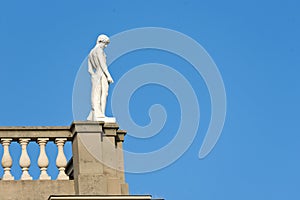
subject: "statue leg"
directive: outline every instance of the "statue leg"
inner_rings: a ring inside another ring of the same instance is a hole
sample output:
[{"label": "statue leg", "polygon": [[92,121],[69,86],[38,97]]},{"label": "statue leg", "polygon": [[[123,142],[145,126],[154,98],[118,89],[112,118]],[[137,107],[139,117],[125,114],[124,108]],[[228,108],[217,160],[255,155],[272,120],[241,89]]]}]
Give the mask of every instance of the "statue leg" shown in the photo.
[{"label": "statue leg", "polygon": [[95,76],[93,76],[92,79],[92,83],[91,100],[91,112],[88,119],[93,118],[90,120],[96,121],[97,119],[98,118],[103,116],[102,112],[101,111],[100,100],[101,91],[101,87],[99,77]]},{"label": "statue leg", "polygon": [[107,78],[103,76],[101,79],[101,86],[102,84],[101,93],[101,100],[100,98],[101,104],[100,103],[101,107],[101,112],[102,112],[105,118],[106,101],[107,103],[108,89],[109,85],[108,84]]}]

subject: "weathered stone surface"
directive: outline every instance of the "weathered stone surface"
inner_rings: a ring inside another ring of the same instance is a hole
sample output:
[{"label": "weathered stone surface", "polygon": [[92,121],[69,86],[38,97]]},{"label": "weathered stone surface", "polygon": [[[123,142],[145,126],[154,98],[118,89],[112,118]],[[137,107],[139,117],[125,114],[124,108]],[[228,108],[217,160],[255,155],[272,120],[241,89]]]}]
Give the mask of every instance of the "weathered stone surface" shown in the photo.
[{"label": "weathered stone surface", "polygon": [[57,180],[35,180],[31,181],[25,180],[27,181],[0,181],[0,199],[3,200],[40,200],[47,199],[51,195],[68,195],[75,194],[74,189],[74,181],[68,180],[69,181]]},{"label": "weathered stone surface", "polygon": [[74,136],[73,141],[73,165],[75,185],[75,194],[115,194],[119,195],[124,194],[128,194],[128,187],[125,182],[124,173],[124,162],[122,148],[122,142],[126,133],[125,131],[118,131],[118,124],[114,123],[105,123],[88,121],[86,122],[74,122],[71,127],[71,130]]},{"label": "weathered stone surface", "polygon": [[[128,195],[128,186],[125,181],[124,172],[124,162],[122,145],[126,131],[119,130],[119,124],[89,121],[77,122],[73,122],[70,127],[61,126],[51,127],[47,126],[27,127],[0,127],[0,140],[17,141],[23,145],[20,166],[24,168],[24,171],[28,170],[30,162],[26,155],[26,146],[29,141],[38,142],[44,141],[43,148],[48,141],[55,141],[58,146],[58,156],[56,163],[60,170],[60,174],[63,174],[65,179],[69,178],[64,172],[66,161],[63,152],[63,143],[67,140],[72,141],[73,158],[67,168],[67,174],[70,174],[73,180],[29,180],[30,177],[23,180],[10,181],[9,179],[5,180],[0,180],[0,200],[8,199],[12,200],[16,199],[20,200],[33,199],[46,199],[51,195]],[[39,166],[45,171],[48,165],[45,152],[44,158],[40,160]],[[6,167],[10,167],[9,159],[6,159],[8,163]]]},{"label": "weathered stone surface", "polygon": [[98,133],[102,131],[102,127],[104,124],[104,122],[92,121],[74,121],[71,125],[71,127],[69,128],[73,135],[77,133]]},{"label": "weathered stone surface", "polygon": [[85,175],[81,175],[77,176],[77,189],[75,186],[75,194],[80,195],[105,195],[109,194],[108,192],[107,179],[104,175],[96,174],[83,174]]}]

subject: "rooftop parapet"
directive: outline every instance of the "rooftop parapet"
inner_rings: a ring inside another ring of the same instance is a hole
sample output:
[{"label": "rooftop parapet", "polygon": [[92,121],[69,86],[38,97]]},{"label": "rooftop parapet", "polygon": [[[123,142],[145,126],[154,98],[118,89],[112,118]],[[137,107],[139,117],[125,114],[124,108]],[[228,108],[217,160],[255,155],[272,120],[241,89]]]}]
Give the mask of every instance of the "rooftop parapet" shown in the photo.
[{"label": "rooftop parapet", "polygon": [[[124,163],[122,145],[126,131],[119,130],[118,123],[110,123],[87,121],[74,122],[69,126],[18,126],[0,127],[0,140],[3,147],[3,153],[2,158],[3,176],[0,182],[0,199],[46,199],[51,195],[128,195],[128,186],[125,182],[124,173]],[[40,174],[38,180],[33,180],[32,175],[28,172],[33,160],[27,150],[29,142],[38,144],[39,150],[39,154],[37,164],[40,170]],[[55,163],[58,171],[58,175],[56,179],[49,176],[48,172],[49,160],[48,155],[50,154],[46,150],[46,144],[53,141],[56,146],[57,152]],[[19,166],[23,173],[18,181],[11,170],[13,159],[14,149],[10,148],[12,142],[17,143],[21,149],[21,155],[19,159]],[[69,163],[66,158],[64,150],[64,146],[66,142],[72,142],[72,156]]]}]

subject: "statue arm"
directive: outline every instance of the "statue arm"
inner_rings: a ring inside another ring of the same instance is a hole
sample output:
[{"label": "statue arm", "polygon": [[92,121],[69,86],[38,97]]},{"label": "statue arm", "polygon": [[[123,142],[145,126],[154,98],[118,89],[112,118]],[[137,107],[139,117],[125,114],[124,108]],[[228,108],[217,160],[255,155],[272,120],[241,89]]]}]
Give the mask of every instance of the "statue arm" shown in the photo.
[{"label": "statue arm", "polygon": [[93,75],[95,73],[92,65],[90,60],[88,60],[88,71],[90,75]]}]

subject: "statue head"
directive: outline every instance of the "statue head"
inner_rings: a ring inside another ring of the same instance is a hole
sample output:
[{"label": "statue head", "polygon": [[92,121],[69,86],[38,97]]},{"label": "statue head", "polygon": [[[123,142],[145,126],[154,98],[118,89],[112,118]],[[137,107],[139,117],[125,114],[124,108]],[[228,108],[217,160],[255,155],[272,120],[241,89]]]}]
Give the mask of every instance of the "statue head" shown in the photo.
[{"label": "statue head", "polygon": [[102,34],[98,36],[97,40],[97,44],[102,43],[104,43],[106,45],[110,43],[110,41],[109,37],[103,34]]}]

